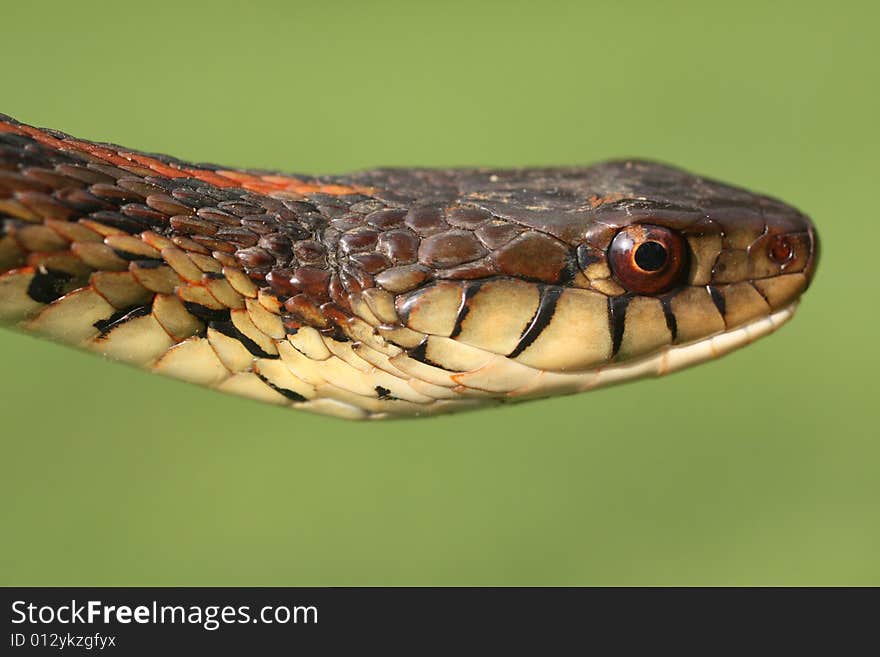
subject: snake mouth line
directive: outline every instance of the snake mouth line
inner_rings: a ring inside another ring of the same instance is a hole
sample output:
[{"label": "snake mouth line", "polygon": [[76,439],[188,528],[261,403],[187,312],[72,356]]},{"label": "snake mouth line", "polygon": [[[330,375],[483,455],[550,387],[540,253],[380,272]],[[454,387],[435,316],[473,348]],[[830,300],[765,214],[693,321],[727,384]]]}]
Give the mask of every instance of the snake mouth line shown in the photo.
[{"label": "snake mouth line", "polygon": [[580,390],[584,391],[640,377],[651,376],[662,376],[704,362],[718,358],[774,332],[793,317],[799,304],[799,299],[773,313],[726,331],[688,343],[672,346],[639,360],[598,368],[592,372],[594,380],[586,382]]},{"label": "snake mouth line", "polygon": [[642,358],[623,363],[607,365],[590,370],[576,373],[564,373],[545,371],[531,385],[510,391],[506,397],[518,399],[545,397],[552,394],[568,394],[588,391],[641,378],[663,376],[725,355],[775,331],[793,317],[800,301],[796,300],[780,310],[731,329],[687,343],[667,347]]}]

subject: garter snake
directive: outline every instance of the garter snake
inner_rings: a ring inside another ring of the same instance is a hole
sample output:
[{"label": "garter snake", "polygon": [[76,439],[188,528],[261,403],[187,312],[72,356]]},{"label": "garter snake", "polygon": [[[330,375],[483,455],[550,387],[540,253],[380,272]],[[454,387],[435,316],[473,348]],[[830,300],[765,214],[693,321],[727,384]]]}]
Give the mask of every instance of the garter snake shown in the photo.
[{"label": "garter snake", "polygon": [[582,167],[507,169],[378,169],[346,175],[318,177],[194,164],[32,127],[0,115],[0,322],[176,378],[276,404],[350,418],[376,418],[429,414],[578,391],[675,370],[717,357],[770,332],[791,317],[816,268],[819,242],[809,218],[783,202],[661,164],[630,159]]}]

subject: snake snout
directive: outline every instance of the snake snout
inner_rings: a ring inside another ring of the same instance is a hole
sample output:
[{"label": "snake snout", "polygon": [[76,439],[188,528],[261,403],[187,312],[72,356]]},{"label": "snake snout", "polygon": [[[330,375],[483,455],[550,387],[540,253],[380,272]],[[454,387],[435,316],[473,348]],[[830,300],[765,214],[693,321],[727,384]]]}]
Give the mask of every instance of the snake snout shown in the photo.
[{"label": "snake snout", "polygon": [[795,301],[806,291],[814,276],[817,266],[819,246],[817,232],[811,220],[804,214],[768,218],[766,232],[750,247],[749,252],[753,283],[764,295],[774,311]]},{"label": "snake snout", "polygon": [[810,220],[805,218],[808,225],[809,247],[809,253],[808,262],[804,272],[807,279],[805,290],[809,286],[813,278],[817,268],[821,250],[819,237],[816,228]]}]

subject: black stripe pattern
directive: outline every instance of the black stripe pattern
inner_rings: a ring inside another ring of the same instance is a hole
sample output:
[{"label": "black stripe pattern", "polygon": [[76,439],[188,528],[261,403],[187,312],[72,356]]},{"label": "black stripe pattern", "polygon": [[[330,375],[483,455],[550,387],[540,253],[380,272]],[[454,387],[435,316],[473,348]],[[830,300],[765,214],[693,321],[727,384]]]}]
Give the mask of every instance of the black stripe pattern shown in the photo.
[{"label": "black stripe pattern", "polygon": [[608,310],[609,326],[612,338],[612,349],[611,358],[615,357],[619,352],[624,334],[627,308],[631,299],[629,295],[621,296],[608,296]]},{"label": "black stripe pattern", "polygon": [[529,325],[524,331],[513,351],[508,354],[508,358],[515,358],[531,345],[550,322],[555,312],[558,301],[564,288],[556,286],[543,286],[540,292],[540,299],[538,307]]}]

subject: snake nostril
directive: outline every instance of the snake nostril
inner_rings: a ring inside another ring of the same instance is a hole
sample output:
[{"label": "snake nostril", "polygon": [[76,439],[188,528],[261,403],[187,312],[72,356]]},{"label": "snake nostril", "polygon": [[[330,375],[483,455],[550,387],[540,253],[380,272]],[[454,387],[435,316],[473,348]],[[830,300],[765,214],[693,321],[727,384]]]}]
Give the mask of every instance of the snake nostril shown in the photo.
[{"label": "snake nostril", "polygon": [[786,235],[779,235],[772,240],[768,246],[768,256],[776,263],[782,265],[792,260],[795,255],[794,246]]}]

